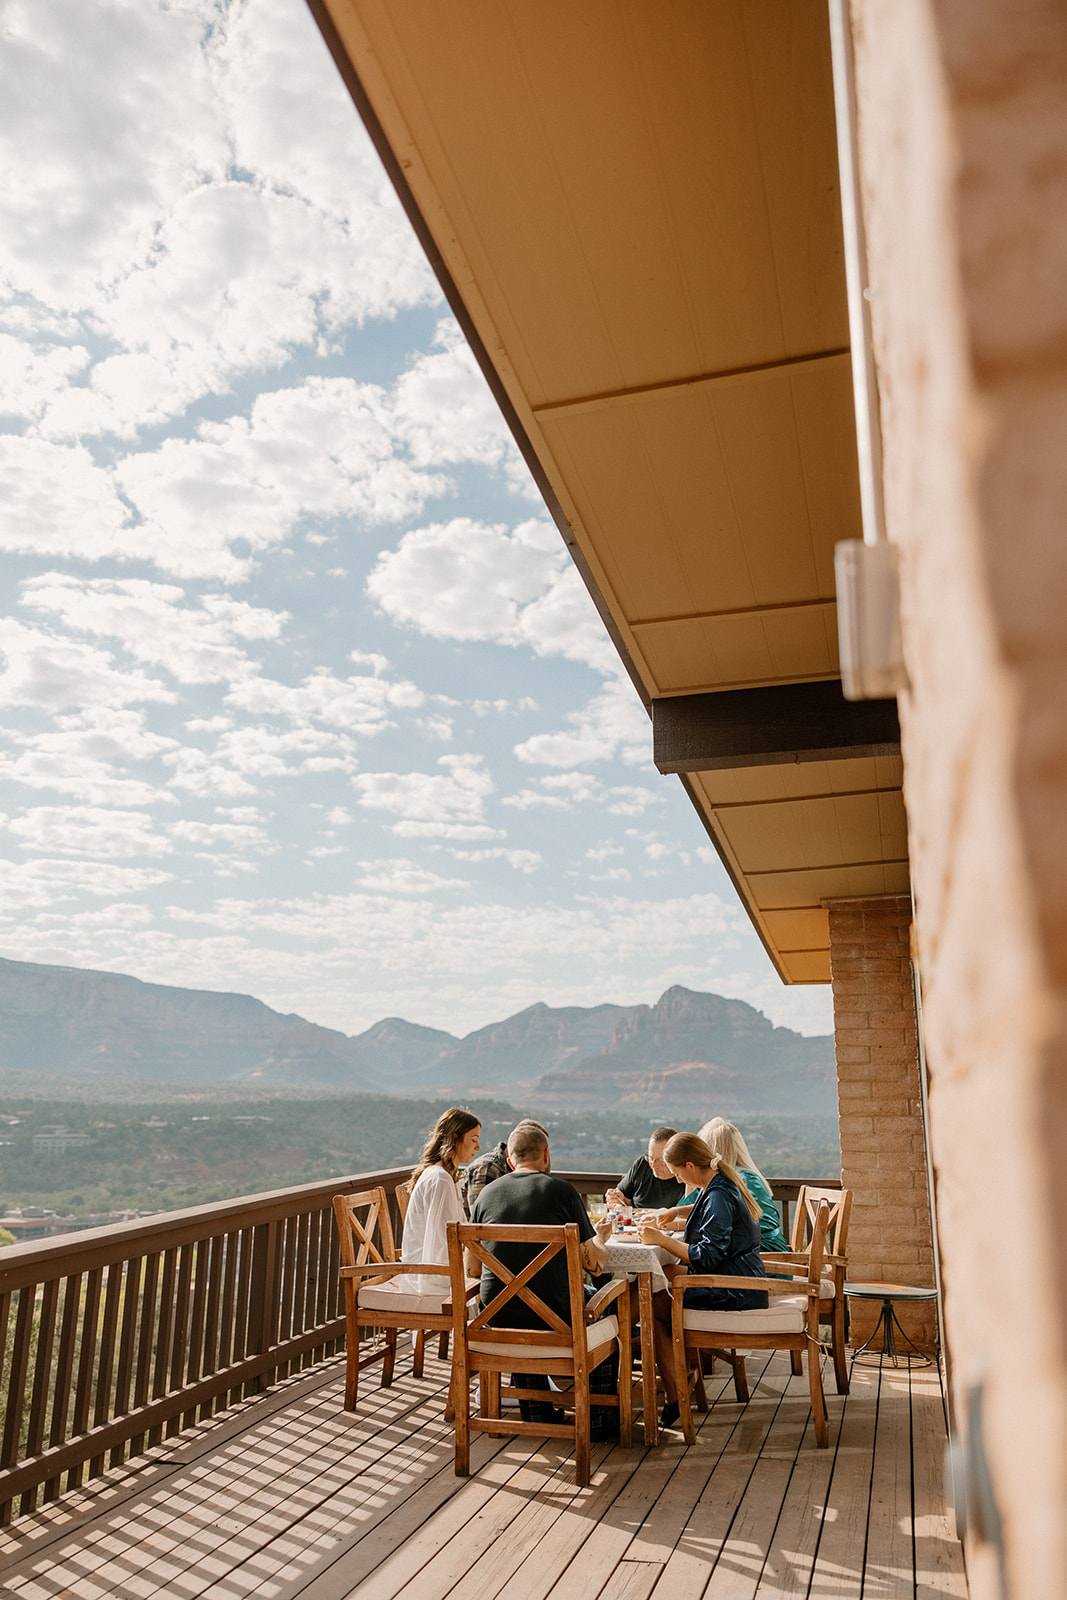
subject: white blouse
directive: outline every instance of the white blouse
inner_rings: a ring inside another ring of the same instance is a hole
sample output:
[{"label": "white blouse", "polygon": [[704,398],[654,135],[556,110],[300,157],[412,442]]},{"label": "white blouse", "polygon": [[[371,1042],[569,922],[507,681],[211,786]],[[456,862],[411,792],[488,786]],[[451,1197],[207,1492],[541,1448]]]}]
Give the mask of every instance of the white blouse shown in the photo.
[{"label": "white blouse", "polygon": [[[457,1181],[440,1164],[426,1167],[418,1179],[412,1192],[403,1226],[401,1260],[405,1262],[425,1261],[447,1265],[448,1259],[446,1227],[449,1222],[465,1223],[466,1219]],[[406,1274],[394,1281],[403,1284],[403,1292],[446,1297],[450,1290],[450,1279],[436,1275]]]}]

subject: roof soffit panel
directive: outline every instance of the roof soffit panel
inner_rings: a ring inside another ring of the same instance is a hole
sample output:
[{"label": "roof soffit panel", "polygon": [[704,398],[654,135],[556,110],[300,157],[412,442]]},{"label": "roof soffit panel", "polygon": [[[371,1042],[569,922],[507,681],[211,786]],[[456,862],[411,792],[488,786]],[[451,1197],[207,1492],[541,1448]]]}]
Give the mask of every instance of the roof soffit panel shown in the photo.
[{"label": "roof soffit panel", "polygon": [[327,0],[364,79],[409,182],[431,224],[437,216],[447,259],[460,255],[479,288],[489,349],[504,348],[520,390],[530,403],[641,386],[847,346],[827,28],[821,0],[772,0],[672,7],[667,27],[659,8],[613,0],[449,0]]},{"label": "roof soffit panel", "polygon": [[900,793],[869,793],[795,801],[787,806],[744,806],[716,813],[715,820],[745,874],[775,872],[788,868],[813,870],[873,862],[901,861],[907,858],[906,818]]},{"label": "roof soffit panel", "polygon": [[733,689],[812,681],[840,676],[835,603],[827,602],[812,606],[730,614],[723,616],[634,626],[633,635],[660,698]]},{"label": "roof soffit panel", "polygon": [[849,358],[845,355],[592,405],[541,412],[536,415],[557,477],[564,482],[588,541],[628,623],[647,623],[777,605],[834,601],[833,549],[837,539],[857,537],[860,524]]},{"label": "roof soffit panel", "polygon": [[709,771],[692,774],[695,785],[701,790],[709,807],[722,810],[732,805],[769,804],[787,804],[797,799],[828,797],[840,794],[899,791],[902,779],[902,762],[899,756],[856,757],[830,762],[793,763],[716,772]]}]

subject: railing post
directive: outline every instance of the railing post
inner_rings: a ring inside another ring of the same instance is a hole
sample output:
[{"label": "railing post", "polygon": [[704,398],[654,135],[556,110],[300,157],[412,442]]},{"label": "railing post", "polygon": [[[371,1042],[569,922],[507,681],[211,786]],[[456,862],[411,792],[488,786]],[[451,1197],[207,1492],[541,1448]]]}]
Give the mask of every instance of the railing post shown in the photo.
[{"label": "railing post", "polygon": [[[279,1322],[278,1287],[278,1248],[280,1225],[278,1220],[256,1226],[253,1231],[252,1264],[249,1294],[248,1337],[246,1352],[249,1356],[267,1353],[276,1342]],[[273,1380],[273,1371],[268,1371],[244,1384],[245,1397],[263,1392]]]}]

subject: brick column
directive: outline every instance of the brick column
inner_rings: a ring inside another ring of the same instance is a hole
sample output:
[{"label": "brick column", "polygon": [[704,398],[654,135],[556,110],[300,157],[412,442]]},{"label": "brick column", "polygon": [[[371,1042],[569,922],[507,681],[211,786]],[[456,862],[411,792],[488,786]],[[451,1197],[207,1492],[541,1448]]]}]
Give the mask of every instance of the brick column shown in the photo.
[{"label": "brick column", "polygon": [[[831,903],[829,918],[843,1184],[854,1193],[848,1249],[851,1280],[885,1280],[929,1287],[935,1281],[910,947],[911,906],[907,897]],[[921,1349],[932,1351],[936,1341],[936,1311],[933,1304],[894,1307],[902,1327]],[[879,1307],[851,1303],[852,1345],[862,1344],[872,1330]]]}]

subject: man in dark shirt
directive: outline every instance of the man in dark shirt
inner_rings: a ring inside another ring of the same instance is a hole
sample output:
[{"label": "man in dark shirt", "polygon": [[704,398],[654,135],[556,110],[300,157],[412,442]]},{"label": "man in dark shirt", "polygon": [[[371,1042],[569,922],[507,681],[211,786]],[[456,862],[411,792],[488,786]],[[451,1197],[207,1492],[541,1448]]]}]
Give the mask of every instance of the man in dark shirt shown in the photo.
[{"label": "man in dark shirt", "polygon": [[[590,1272],[602,1271],[607,1261],[599,1236],[606,1238],[611,1226],[606,1222],[594,1229],[579,1193],[565,1180],[552,1176],[547,1134],[540,1125],[526,1120],[514,1129],[508,1140],[508,1155],[512,1170],[485,1186],[472,1206],[472,1223],[551,1226],[573,1222],[578,1224],[582,1265]],[[561,1251],[531,1280],[530,1289],[568,1324],[572,1321],[566,1255]],[[543,1246],[493,1242],[486,1248],[514,1273],[520,1272]],[[590,1373],[590,1388],[593,1393],[615,1393],[618,1385],[618,1359],[613,1355]],[[505,1307],[506,1326],[539,1328],[545,1325],[530,1306],[516,1297]],[[593,1406],[591,1420],[591,1437],[612,1438],[618,1431],[618,1412],[612,1408]],[[525,1421],[550,1422],[557,1420],[552,1404],[521,1400],[520,1413]],[[504,1285],[486,1266],[482,1274],[481,1302],[486,1305]],[[548,1379],[535,1374],[522,1374],[518,1387],[549,1389]]]},{"label": "man in dark shirt", "polygon": [[639,1156],[615,1189],[608,1190],[605,1197],[609,1206],[629,1205],[637,1208],[664,1209],[676,1206],[685,1191],[683,1185],[674,1179],[663,1158],[666,1145],[676,1132],[675,1128],[664,1126],[655,1130],[650,1137],[646,1156]]}]

